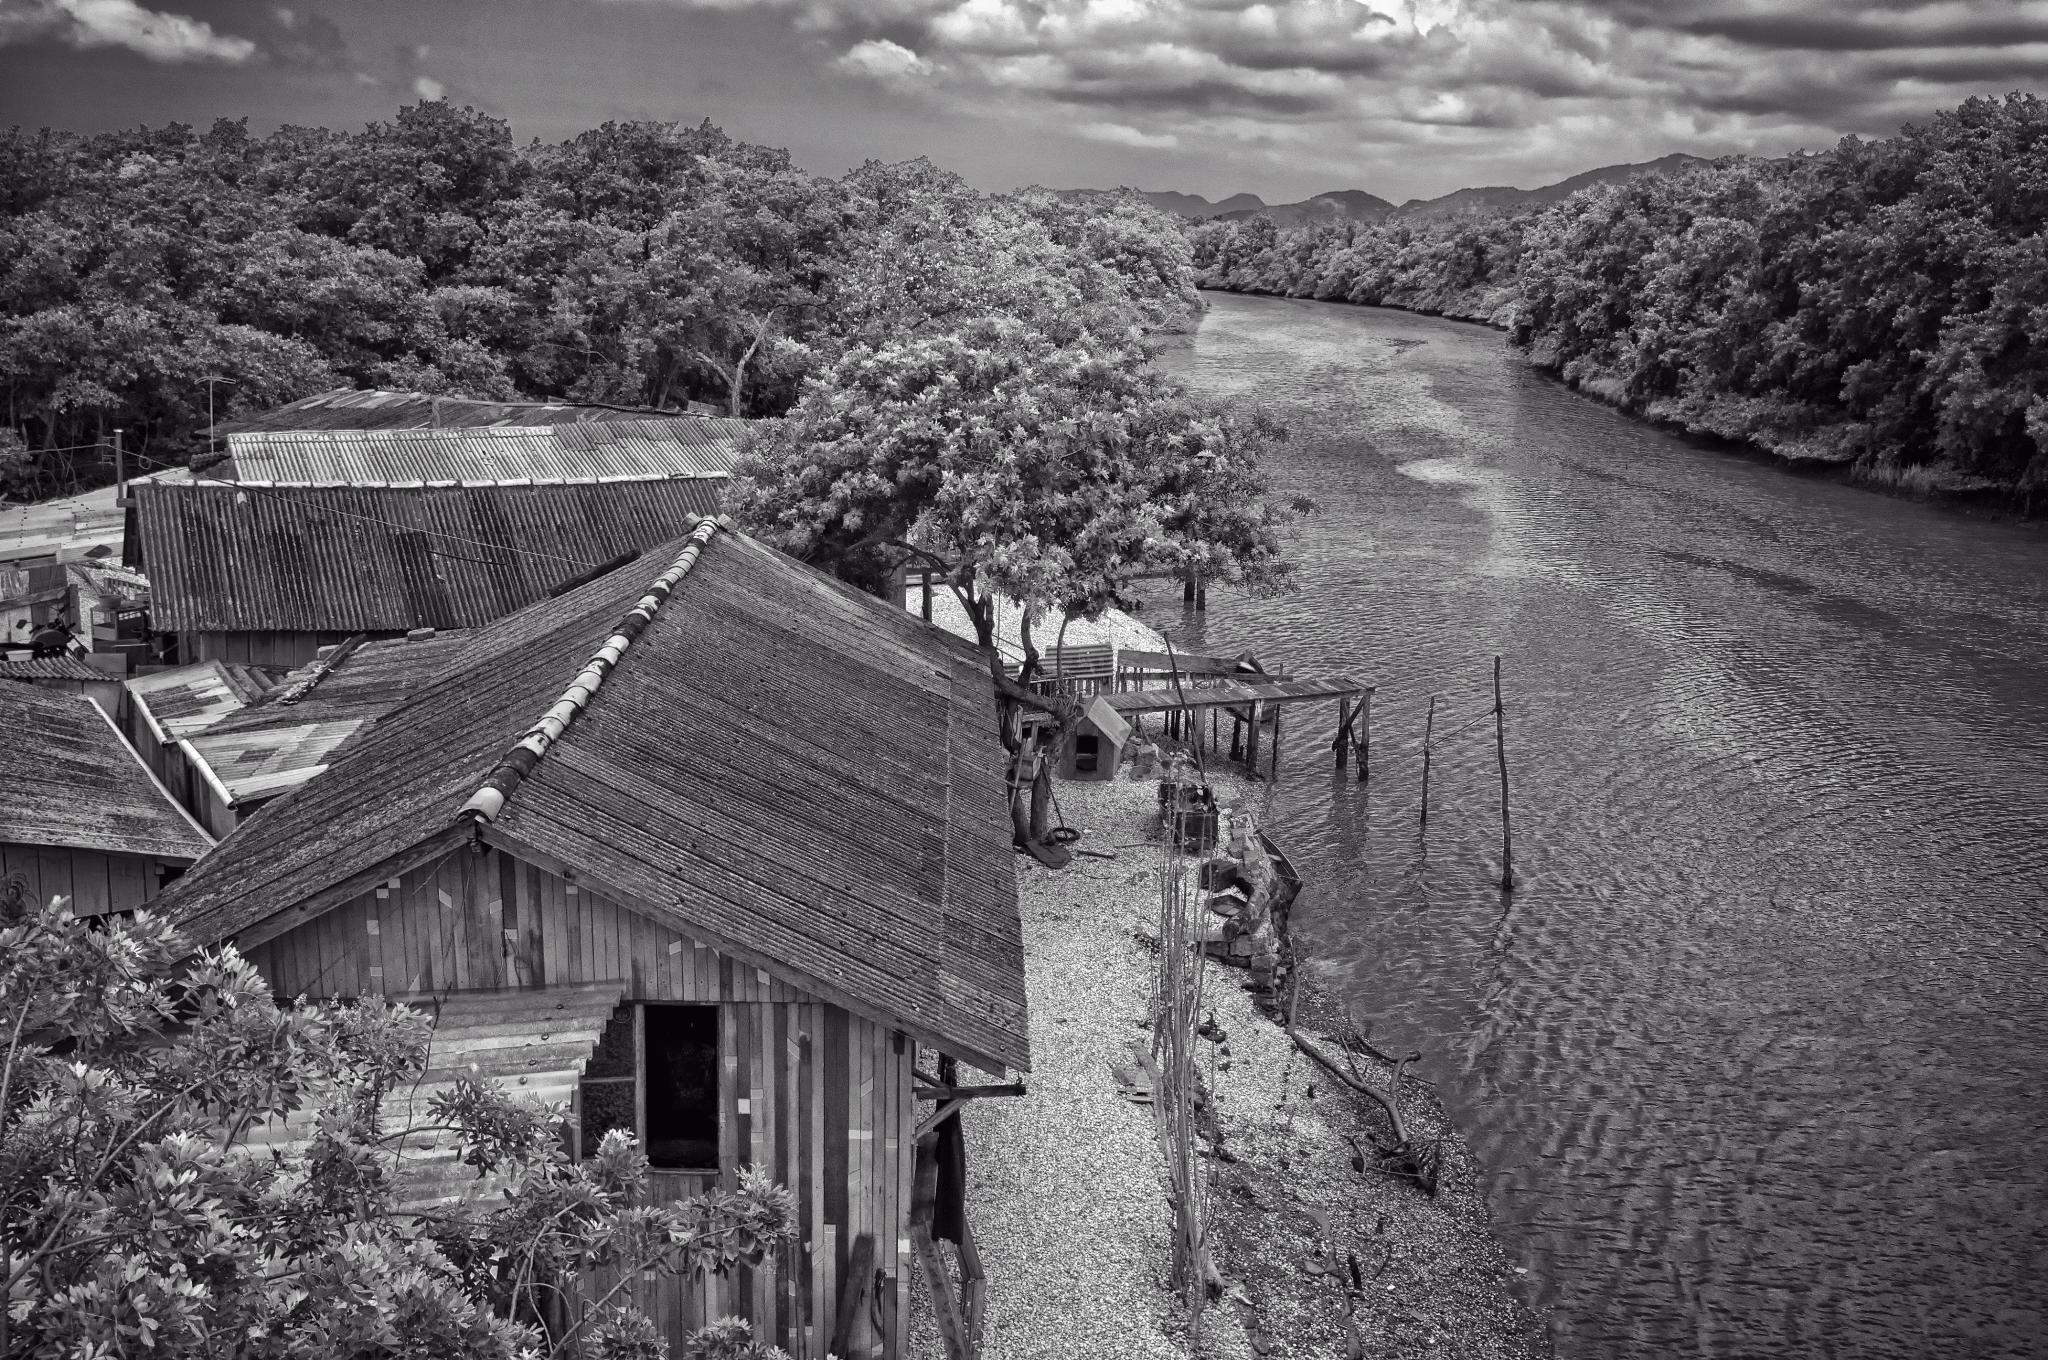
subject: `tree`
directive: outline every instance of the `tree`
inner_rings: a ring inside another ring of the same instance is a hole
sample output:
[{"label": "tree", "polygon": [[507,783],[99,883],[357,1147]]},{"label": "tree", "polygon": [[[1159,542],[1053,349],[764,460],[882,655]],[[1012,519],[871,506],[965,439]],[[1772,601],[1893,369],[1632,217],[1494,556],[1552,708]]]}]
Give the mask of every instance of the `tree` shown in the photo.
[{"label": "tree", "polygon": [[[257,971],[230,948],[192,956],[168,925],[147,912],[84,924],[60,904],[32,904],[16,879],[0,897],[0,1311],[0,1357],[149,1354],[167,1357],[554,1357],[617,1360],[656,1353],[656,1331],[620,1294],[644,1270],[683,1275],[753,1263],[795,1235],[791,1197],[751,1172],[738,1188],[671,1204],[645,1203],[647,1163],[630,1138],[614,1130],[586,1162],[565,1159],[559,1110],[542,1110],[470,1081],[433,1101],[427,1120],[456,1132],[463,1160],[501,1196],[494,1209],[446,1205],[415,1215],[395,1210],[397,1128],[386,1128],[385,1097],[420,1075],[431,1035],[423,1015],[372,997],[353,1004],[277,1006]],[[304,1151],[254,1152],[237,1141],[250,1126],[298,1110],[317,1111],[314,1136]],[[558,1304],[576,1280],[619,1281],[576,1310]]]},{"label": "tree", "polygon": [[[1089,618],[1124,600],[1138,576],[1161,567],[1202,569],[1213,579],[1274,591],[1289,582],[1279,536],[1293,510],[1269,502],[1257,457],[1276,432],[1268,425],[1205,406],[1150,369],[1140,347],[1083,333],[1062,344],[1044,325],[998,314],[972,319],[954,330],[886,342],[853,344],[806,384],[793,413],[753,434],[735,484],[735,511],[753,531],[791,554],[875,589],[900,562],[916,562],[938,572],[964,608],[1005,705],[1001,736],[1013,756],[1024,754],[1017,707],[995,644],[995,608],[1000,597],[1021,603],[1022,685],[1029,686],[1041,665],[1032,625],[1049,610]],[[1020,845],[1042,831],[1047,772],[1041,762],[1030,811],[1012,801]]]}]

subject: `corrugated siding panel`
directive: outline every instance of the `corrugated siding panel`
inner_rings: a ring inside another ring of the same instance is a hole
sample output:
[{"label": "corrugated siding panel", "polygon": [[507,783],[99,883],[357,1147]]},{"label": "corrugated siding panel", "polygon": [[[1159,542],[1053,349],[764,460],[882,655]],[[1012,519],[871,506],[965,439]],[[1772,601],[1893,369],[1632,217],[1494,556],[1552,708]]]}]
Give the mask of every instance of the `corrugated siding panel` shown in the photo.
[{"label": "corrugated siding panel", "polygon": [[228,439],[234,478],[241,481],[376,483],[415,480],[495,481],[522,478],[549,480],[592,477],[725,476],[731,472],[746,421],[678,416],[674,418],[452,429],[317,431],[237,434]]},{"label": "corrugated siding panel", "polygon": [[137,488],[142,563],[152,582],[154,626],[174,632],[400,632],[418,627],[461,628],[489,622],[545,597],[556,586],[626,552],[641,551],[686,534],[700,515],[717,512],[720,480],[702,478],[657,478],[598,482],[412,487],[239,487],[215,483]]}]

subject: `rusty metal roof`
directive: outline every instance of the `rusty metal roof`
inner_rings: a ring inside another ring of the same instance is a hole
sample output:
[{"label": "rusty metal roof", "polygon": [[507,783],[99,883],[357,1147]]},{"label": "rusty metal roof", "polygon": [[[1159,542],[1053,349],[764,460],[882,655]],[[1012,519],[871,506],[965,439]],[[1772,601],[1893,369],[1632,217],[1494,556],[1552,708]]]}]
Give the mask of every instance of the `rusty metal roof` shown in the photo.
[{"label": "rusty metal roof", "polygon": [[487,622],[543,598],[556,586],[627,554],[667,541],[688,530],[699,514],[716,512],[723,479],[658,477],[539,482],[337,486],[209,483],[137,486],[136,531],[130,552],[152,583],[152,621],[158,630],[216,632],[272,631],[403,632],[419,627],[462,628]]},{"label": "rusty metal roof", "polygon": [[98,705],[85,696],[55,693],[25,684],[0,684],[0,783],[0,842],[134,854],[179,861],[193,861],[211,849],[213,841],[168,795]]},{"label": "rusty metal roof", "polygon": [[[990,677],[972,645],[730,532],[713,536],[695,565],[627,643],[621,624],[678,563],[684,544],[675,541],[568,593],[477,630],[442,676],[331,757],[327,771],[258,811],[210,858],[170,890],[163,904],[197,944],[227,939],[304,904],[331,905],[355,878],[478,836],[515,856],[563,866],[635,910],[827,999],[987,1067],[1028,1066],[1022,950],[1003,769]],[[606,647],[619,654],[576,717],[539,753],[488,824],[471,827],[461,809]]]},{"label": "rusty metal roof", "polygon": [[339,388],[309,396],[262,413],[249,414],[218,422],[214,431],[218,436],[265,431],[415,429],[505,426],[541,426],[583,422],[673,418],[675,411],[575,403],[502,402],[440,396],[413,391]]},{"label": "rusty metal roof", "polygon": [[219,475],[242,481],[254,480],[365,483],[417,480],[496,480],[658,475],[725,476],[731,471],[747,421],[677,415],[672,418],[470,428],[293,431],[230,435],[228,470],[215,469]]}]

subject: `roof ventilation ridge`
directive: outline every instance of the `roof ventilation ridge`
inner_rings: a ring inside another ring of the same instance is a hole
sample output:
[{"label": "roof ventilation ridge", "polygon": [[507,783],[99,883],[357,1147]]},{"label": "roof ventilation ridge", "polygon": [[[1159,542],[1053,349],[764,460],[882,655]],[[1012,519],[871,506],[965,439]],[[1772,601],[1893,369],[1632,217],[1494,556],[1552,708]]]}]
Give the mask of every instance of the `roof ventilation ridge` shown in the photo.
[{"label": "roof ventilation ridge", "polygon": [[478,824],[490,824],[540,759],[586,707],[632,643],[659,612],[720,527],[716,519],[702,519],[673,564],[653,582],[554,705],[508,750],[457,815]]}]

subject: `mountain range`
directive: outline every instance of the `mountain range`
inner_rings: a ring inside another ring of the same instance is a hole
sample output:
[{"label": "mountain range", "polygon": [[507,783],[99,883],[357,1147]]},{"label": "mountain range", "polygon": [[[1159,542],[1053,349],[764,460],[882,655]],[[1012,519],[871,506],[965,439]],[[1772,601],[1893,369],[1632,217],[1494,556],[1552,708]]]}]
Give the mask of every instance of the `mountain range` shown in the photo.
[{"label": "mountain range", "polygon": [[[1318,194],[1296,203],[1268,204],[1254,194],[1239,193],[1213,203],[1202,196],[1170,191],[1136,191],[1146,200],[1162,210],[1195,219],[1239,220],[1263,214],[1285,227],[1328,221],[1378,221],[1390,218],[1435,218],[1482,210],[1490,211],[1545,206],[1595,184],[1624,181],[1644,174],[1672,172],[1708,162],[1704,158],[1676,152],[1650,162],[1615,165],[1587,171],[1558,182],[1532,189],[1497,186],[1463,188],[1433,199],[1411,199],[1398,205],[1362,190],[1339,190]],[[1071,190],[1062,192],[1077,197],[1103,191]]]}]

